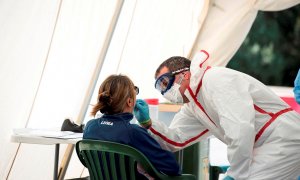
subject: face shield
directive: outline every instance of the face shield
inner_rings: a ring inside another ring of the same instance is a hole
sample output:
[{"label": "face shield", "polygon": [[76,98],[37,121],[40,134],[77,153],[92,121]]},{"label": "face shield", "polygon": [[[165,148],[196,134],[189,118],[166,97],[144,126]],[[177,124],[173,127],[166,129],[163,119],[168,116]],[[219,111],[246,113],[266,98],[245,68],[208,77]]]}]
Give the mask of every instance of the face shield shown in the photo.
[{"label": "face shield", "polygon": [[155,82],[155,88],[160,91],[162,95],[170,89],[174,83],[175,79],[175,75],[178,74],[179,74],[185,71],[189,70],[189,68],[182,68],[184,69],[175,70],[177,71],[170,72],[163,74],[157,78],[157,80]]}]

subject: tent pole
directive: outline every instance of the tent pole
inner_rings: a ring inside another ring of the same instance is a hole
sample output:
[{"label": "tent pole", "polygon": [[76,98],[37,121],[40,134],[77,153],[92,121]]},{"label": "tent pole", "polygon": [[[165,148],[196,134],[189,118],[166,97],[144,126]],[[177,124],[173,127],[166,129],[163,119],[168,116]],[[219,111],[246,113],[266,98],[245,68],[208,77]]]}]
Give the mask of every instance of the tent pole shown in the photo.
[{"label": "tent pole", "polygon": [[[89,87],[88,87],[84,101],[77,119],[76,119],[75,123],[80,125],[83,121],[89,105],[95,87],[97,83],[98,78],[105,58],[115,29],[124,1],[125,0],[119,0],[116,4],[115,10],[108,29],[106,33],[106,39],[105,39],[103,47],[100,52],[97,64],[92,77],[90,81]],[[65,152],[61,163],[60,166],[58,174],[58,180],[63,180],[68,166],[71,158],[72,153],[74,149],[74,145],[68,145],[68,146]]]}]

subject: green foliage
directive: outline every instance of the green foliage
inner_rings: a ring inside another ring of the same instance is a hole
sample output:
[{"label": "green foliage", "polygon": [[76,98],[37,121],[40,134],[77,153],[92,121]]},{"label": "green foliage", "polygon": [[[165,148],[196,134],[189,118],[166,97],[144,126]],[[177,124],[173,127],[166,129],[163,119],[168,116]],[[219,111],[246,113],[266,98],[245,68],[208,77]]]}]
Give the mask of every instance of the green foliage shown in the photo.
[{"label": "green foliage", "polygon": [[228,64],[227,67],[246,73],[258,79],[267,85],[288,86],[292,86],[297,73],[300,67],[300,5],[296,6],[286,10],[277,12],[259,12],[255,21],[247,37],[238,51]]}]

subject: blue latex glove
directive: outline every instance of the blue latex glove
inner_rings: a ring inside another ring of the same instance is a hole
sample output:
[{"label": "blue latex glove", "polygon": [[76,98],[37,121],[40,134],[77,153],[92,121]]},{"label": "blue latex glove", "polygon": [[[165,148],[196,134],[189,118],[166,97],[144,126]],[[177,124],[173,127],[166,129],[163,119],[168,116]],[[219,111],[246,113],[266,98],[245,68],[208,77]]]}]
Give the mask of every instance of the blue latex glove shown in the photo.
[{"label": "blue latex glove", "polygon": [[299,105],[300,103],[300,68],[294,82],[294,93],[295,99]]},{"label": "blue latex glove", "polygon": [[148,105],[144,100],[138,99],[137,98],[134,110],[134,114],[139,123],[142,125],[149,123],[151,120],[149,114],[149,109]]},{"label": "blue latex glove", "polygon": [[227,176],[222,180],[233,180],[235,179],[229,176]]}]

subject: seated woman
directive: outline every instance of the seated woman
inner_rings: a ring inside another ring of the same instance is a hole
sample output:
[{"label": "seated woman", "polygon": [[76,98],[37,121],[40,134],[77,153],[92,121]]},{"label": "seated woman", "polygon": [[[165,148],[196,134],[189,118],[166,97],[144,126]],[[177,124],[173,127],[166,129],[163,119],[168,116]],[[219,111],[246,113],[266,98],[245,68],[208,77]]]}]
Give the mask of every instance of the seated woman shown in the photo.
[{"label": "seated woman", "polygon": [[136,96],[139,92],[138,89],[128,77],[123,75],[111,75],[103,81],[99,89],[97,103],[93,108],[91,113],[94,117],[99,110],[103,115],[99,118],[88,121],[84,130],[83,139],[93,139],[117,142],[131,146],[141,151],[159,171],[169,175],[180,175],[180,168],[176,161],[174,154],[168,151],[162,149],[160,145],[148,134],[146,129],[136,124],[131,124],[130,122],[133,118],[133,112],[136,101]]}]

